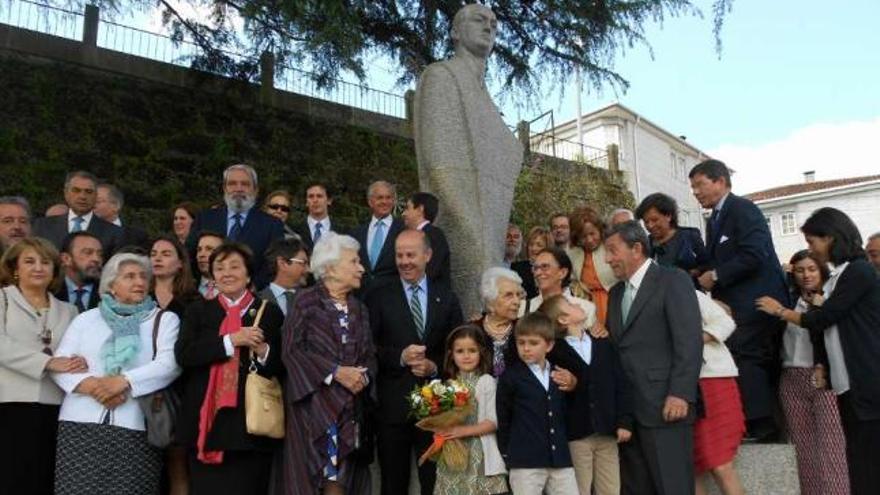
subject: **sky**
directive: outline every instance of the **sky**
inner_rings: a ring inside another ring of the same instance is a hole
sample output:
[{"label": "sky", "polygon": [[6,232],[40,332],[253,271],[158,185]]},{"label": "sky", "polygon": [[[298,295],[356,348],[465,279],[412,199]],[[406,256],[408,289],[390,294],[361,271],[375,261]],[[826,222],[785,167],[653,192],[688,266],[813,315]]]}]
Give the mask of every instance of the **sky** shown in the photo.
[{"label": "sky", "polygon": [[[735,169],[734,192],[744,193],[802,181],[804,171],[814,170],[819,180],[880,173],[880,28],[880,0],[851,0],[844,2],[821,2],[814,0],[735,0],[722,31],[723,46],[720,58],[715,50],[711,19],[685,18],[667,20],[663,26],[652,25],[646,30],[655,58],[644,48],[633,49],[617,59],[615,69],[632,84],[625,95],[591,90],[581,98],[584,113],[618,101],[674,134],[687,136],[688,142]],[[553,109],[558,123],[576,117],[574,88],[563,98],[547,98],[547,109]],[[696,3],[709,13],[709,1]]]},{"label": "sky", "polygon": [[[631,48],[617,57],[614,69],[631,83],[626,94],[586,87],[581,99],[584,114],[617,101],[676,135],[686,135],[689,143],[734,168],[734,192],[744,193],[803,181],[803,172],[813,170],[819,180],[880,173],[880,12],[880,0],[850,0],[832,3],[813,0],[735,0],[721,32],[722,50],[719,56],[712,31],[711,0],[693,0],[707,16],[675,18],[645,26],[654,57],[646,47]],[[551,109],[558,124],[576,117],[575,93],[573,83],[565,92],[546,95],[539,108],[520,112],[512,104],[501,108],[509,122],[528,120]],[[405,88],[394,88],[393,61],[373,58],[367,86],[402,94]],[[147,26],[153,30],[161,28],[155,17]]]}]

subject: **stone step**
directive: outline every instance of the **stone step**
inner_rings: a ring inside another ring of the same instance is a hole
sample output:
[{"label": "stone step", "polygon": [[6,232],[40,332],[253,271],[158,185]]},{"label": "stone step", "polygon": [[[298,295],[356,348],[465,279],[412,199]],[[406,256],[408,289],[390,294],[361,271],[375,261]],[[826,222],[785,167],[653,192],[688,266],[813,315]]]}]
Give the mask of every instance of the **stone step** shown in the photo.
[{"label": "stone step", "polygon": [[[746,493],[750,495],[796,495],[800,493],[799,484],[794,446],[790,444],[747,444],[740,446],[735,463],[736,470],[744,486]],[[707,479],[708,493],[713,494],[721,494],[713,482]]]}]

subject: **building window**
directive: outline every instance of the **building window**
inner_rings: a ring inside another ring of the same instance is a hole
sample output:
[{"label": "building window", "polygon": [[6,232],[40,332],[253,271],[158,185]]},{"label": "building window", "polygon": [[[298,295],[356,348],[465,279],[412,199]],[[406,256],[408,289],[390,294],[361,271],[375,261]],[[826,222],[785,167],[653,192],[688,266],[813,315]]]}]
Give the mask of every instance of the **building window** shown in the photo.
[{"label": "building window", "polygon": [[674,152],[670,152],[670,168],[671,176],[675,179],[679,179],[676,154]]},{"label": "building window", "polygon": [[683,156],[678,157],[678,161],[679,179],[683,181],[683,182],[687,182],[688,176],[686,165],[686,161]]},{"label": "building window", "polygon": [[781,231],[782,235],[791,235],[797,233],[797,224],[795,212],[786,212],[781,215]]}]

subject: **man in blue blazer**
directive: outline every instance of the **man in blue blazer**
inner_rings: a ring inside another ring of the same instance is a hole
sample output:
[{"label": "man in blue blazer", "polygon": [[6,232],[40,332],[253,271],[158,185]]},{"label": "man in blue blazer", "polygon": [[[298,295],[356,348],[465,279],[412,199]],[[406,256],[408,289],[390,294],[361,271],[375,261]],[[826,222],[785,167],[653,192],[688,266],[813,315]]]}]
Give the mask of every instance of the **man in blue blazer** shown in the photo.
[{"label": "man in blue blazer", "polygon": [[217,208],[204,210],[197,216],[191,228],[187,243],[191,255],[194,259],[199,232],[206,231],[224,233],[227,240],[243,243],[253,251],[253,263],[254,283],[259,291],[270,282],[264,255],[272,241],[283,238],[284,234],[283,223],[255,207],[258,190],[258,180],[256,172],[252,167],[242,164],[229,166],[223,173],[223,189],[225,206]]},{"label": "man in blue blazer", "polygon": [[771,234],[764,216],[754,203],[731,193],[731,182],[729,170],[722,161],[706,160],[695,166],[689,174],[692,189],[696,198],[704,208],[712,210],[707,227],[708,266],[702,267],[698,282],[701,287],[731,308],[737,328],[725,343],[730,350],[739,370],[738,380],[746,416],[749,437],[756,440],[771,439],[777,430],[773,420],[774,403],[776,399],[774,374],[778,356],[777,338],[785,326],[778,319],[758,311],[755,302],[759,297],[768,296],[787,304],[788,298],[784,275],[773,245]]},{"label": "man in blue blazer", "polygon": [[365,269],[359,293],[363,299],[375,285],[383,280],[396,278],[398,274],[395,258],[395,241],[397,236],[405,227],[403,221],[391,215],[397,200],[396,190],[393,185],[385,181],[380,180],[374,182],[368,187],[367,196],[368,202],[372,215],[369,222],[356,227],[351,231],[351,236],[359,242],[360,246],[359,254],[361,263]]}]

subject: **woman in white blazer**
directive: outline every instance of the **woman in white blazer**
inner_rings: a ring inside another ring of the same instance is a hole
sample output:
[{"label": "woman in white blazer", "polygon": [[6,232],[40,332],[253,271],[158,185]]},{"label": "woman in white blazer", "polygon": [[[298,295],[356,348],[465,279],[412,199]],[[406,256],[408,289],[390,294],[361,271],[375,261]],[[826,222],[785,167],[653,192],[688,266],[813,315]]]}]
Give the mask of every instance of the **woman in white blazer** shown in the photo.
[{"label": "woman in white blazer", "polygon": [[700,291],[696,291],[702,319],[703,339],[703,363],[700,374],[699,387],[703,409],[694,426],[694,454],[696,493],[701,495],[706,493],[701,477],[708,472],[724,495],[741,495],[745,493],[732,463],[745,432],[745,420],[737,383],[738,370],[730,352],[724,343],[735,329],[736,325],[724,306]]},{"label": "woman in white blazer", "polygon": [[[114,255],[103,269],[99,288],[101,302],[99,306],[80,315],[72,322],[57,350],[58,355],[83,357],[88,365],[88,371],[56,373],[52,376],[66,394],[60,409],[55,484],[55,495],[87,493],[98,485],[105,493],[154,494],[158,492],[162,452],[147,443],[144,416],[137,399],[167,387],[181,373],[173,354],[179,328],[178,316],[170,312],[160,313],[156,303],[148,294],[152,266],[146,257],[128,253]],[[153,328],[157,329],[154,357]]]},{"label": "woman in white blazer", "polygon": [[51,293],[62,281],[58,251],[50,244],[41,238],[26,238],[9,248],[0,261],[0,328],[0,443],[0,493],[31,494],[52,493],[58,413],[63,393],[51,379],[48,371],[83,371],[87,365],[81,357],[53,357],[58,344],[76,313],[75,306],[57,300]]}]

